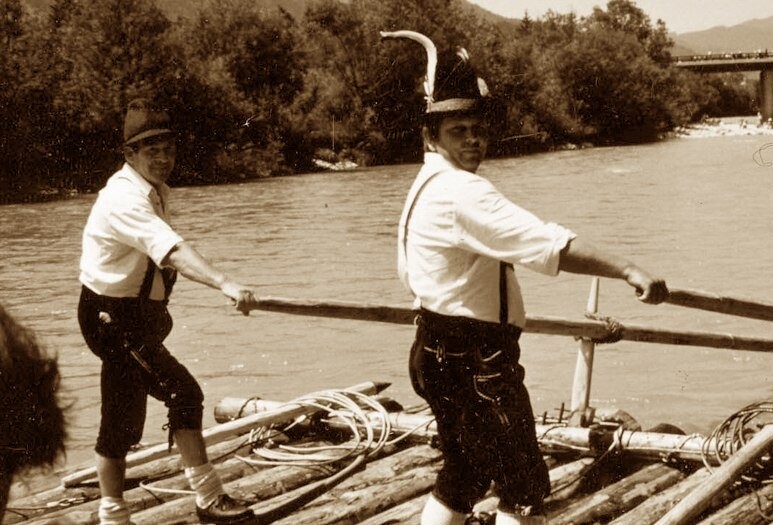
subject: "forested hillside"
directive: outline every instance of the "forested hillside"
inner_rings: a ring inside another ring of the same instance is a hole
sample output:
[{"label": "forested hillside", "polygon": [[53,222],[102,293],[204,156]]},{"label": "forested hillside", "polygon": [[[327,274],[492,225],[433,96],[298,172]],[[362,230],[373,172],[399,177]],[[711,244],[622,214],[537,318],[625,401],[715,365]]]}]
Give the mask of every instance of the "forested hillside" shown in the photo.
[{"label": "forested hillside", "polygon": [[428,34],[441,49],[465,45],[503,108],[492,155],[514,155],[571,142],[616,143],[649,140],[700,115],[756,111],[754,85],[739,86],[738,77],[698,77],[670,66],[670,40],[665,25],[653,22],[631,0],[613,0],[587,17],[550,13],[544,17],[503,25],[499,17],[480,16],[463,0],[350,0],[306,0],[302,15],[251,0],[204,1],[182,18],[170,11],[172,0],[38,0],[34,9],[18,0],[0,2],[0,116],[4,123],[0,133],[0,202],[20,200],[43,191],[85,191],[98,187],[119,163],[122,116],[127,102],[134,97],[151,95],[165,100],[182,132],[175,184],[222,183],[313,170],[313,159],[353,161],[360,165],[418,161],[421,149],[418,131],[423,102],[419,87],[427,59],[419,45],[403,40],[381,41],[378,31],[409,28]]}]

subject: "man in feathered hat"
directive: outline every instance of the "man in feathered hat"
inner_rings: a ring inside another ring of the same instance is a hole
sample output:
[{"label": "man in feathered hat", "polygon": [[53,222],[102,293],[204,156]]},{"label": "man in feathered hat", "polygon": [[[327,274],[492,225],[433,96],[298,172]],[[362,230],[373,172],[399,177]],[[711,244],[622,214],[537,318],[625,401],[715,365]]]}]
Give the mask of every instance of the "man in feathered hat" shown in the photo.
[{"label": "man in feathered hat", "polygon": [[662,302],[668,295],[667,285],[631,262],[598,250],[561,225],[545,222],[508,200],[486,179],[475,174],[486,153],[489,140],[487,117],[490,97],[485,82],[475,73],[464,50],[438,57],[434,45],[426,36],[410,31],[396,31],[382,36],[411,38],[423,44],[428,53],[428,70],[425,85],[427,105],[422,133],[425,148],[424,163],[407,196],[398,231],[398,264],[400,279],[416,298],[415,305],[420,308],[410,363],[411,380],[416,391],[427,400],[436,417],[440,446],[445,461],[421,516],[422,525],[461,525],[494,481],[499,501],[496,525],[546,524],[543,501],[550,492],[549,475],[537,445],[533,414],[519,359],[518,337],[525,322],[525,311],[513,265],[518,264],[548,275],[564,271],[622,279],[636,289],[639,300],[653,304]]}]

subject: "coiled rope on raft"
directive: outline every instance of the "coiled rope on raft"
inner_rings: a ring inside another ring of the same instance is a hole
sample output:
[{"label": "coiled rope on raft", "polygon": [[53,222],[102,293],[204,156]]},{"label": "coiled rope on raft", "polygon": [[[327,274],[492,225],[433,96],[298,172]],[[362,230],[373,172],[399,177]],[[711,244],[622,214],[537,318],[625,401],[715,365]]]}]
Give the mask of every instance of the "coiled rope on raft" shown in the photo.
[{"label": "coiled rope on raft", "polygon": [[[338,445],[292,446],[278,443],[275,437],[308,420],[309,416],[302,416],[278,429],[273,425],[253,428],[246,436],[243,445],[250,445],[254,457],[238,455],[234,458],[251,465],[270,467],[283,465],[304,466],[322,466],[336,464],[352,459],[351,463],[310,489],[308,495],[302,495],[287,504],[300,506],[310,500],[323,492],[361,466],[365,460],[379,453],[386,447],[395,445],[432,423],[433,418],[406,431],[389,440],[393,430],[388,411],[378,399],[366,394],[350,390],[325,390],[304,395],[288,402],[287,405],[299,405],[316,409],[313,418],[332,418],[347,428],[351,435],[349,441]],[[151,493],[184,494],[194,494],[190,490],[166,488],[154,485],[157,479],[152,482],[143,481],[139,484]],[[325,490],[318,490],[319,485]],[[276,508],[271,512],[279,512]]]},{"label": "coiled rope on raft", "polygon": [[[711,457],[719,464],[723,463],[750,441],[753,436],[766,424],[773,424],[773,401],[762,401],[750,404],[731,415],[716,427],[704,442],[701,450],[704,466],[711,472]],[[766,455],[744,474],[740,477],[739,482],[745,482],[765,484],[773,483],[773,465],[770,455]]]}]

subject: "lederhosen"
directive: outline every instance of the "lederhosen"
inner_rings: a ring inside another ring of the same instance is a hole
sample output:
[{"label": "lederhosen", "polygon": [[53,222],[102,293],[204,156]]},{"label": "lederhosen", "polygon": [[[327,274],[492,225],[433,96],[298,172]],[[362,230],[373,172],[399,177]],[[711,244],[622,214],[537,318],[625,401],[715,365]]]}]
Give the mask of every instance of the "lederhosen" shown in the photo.
[{"label": "lederhosen", "polygon": [[179,429],[202,429],[203,393],[195,378],[168,351],[162,343],[172,329],[172,319],[167,309],[168,299],[176,277],[174,271],[167,269],[160,270],[164,281],[165,297],[162,301],[149,299],[154,276],[157,267],[149,257],[148,266],[138,297],[118,298],[99,295],[83,285],[78,310],[78,319],[84,339],[92,352],[102,360],[101,379],[101,422],[95,450],[104,457],[123,458],[132,445],[139,443],[144,427],[148,394],[162,401],[168,408],[170,447],[173,432]]},{"label": "lederhosen", "polygon": [[[494,480],[501,509],[522,514],[538,514],[542,512],[542,502],[550,492],[549,474],[539,450],[535,432],[533,412],[527,390],[523,383],[525,369],[519,364],[520,350],[518,343],[521,329],[508,323],[506,276],[509,265],[500,262],[499,288],[500,292],[500,323],[493,323],[462,317],[442,315],[422,308],[417,316],[416,338],[411,349],[409,369],[415,391],[426,400],[436,417],[440,449],[443,453],[444,464],[438,475],[433,492],[436,498],[457,512],[469,513],[475,503],[483,497]],[[407,214],[404,235],[407,250],[408,220],[422,187],[418,192]]]}]

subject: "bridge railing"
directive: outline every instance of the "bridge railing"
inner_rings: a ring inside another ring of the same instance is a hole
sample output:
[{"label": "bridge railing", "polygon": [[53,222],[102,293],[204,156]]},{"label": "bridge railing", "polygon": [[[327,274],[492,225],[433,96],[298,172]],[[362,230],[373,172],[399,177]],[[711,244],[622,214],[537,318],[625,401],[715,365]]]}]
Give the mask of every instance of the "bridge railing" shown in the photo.
[{"label": "bridge railing", "polygon": [[758,59],[773,58],[773,52],[767,49],[749,52],[714,53],[687,55],[678,55],[672,56],[672,62],[693,62],[717,60],[750,59]]}]

